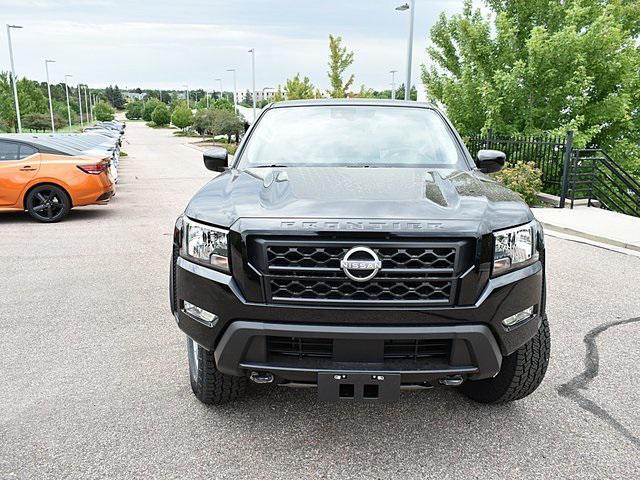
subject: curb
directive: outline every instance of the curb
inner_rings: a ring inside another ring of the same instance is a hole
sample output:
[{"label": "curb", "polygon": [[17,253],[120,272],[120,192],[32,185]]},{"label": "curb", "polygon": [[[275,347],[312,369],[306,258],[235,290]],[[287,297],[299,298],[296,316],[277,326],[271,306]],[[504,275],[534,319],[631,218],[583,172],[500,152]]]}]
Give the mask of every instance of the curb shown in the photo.
[{"label": "curb", "polygon": [[570,228],[558,226],[544,221],[538,220],[545,229],[578,237],[600,243],[637,252],[640,252],[640,246],[619,241],[609,238],[591,234]]}]

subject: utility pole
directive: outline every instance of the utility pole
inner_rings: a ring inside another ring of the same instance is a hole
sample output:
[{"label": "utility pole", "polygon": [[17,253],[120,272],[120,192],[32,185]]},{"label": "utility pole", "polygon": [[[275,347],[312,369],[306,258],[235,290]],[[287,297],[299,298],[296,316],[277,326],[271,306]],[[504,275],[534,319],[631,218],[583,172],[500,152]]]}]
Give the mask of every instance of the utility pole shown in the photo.
[{"label": "utility pole", "polygon": [[18,133],[22,133],[21,120],[18,95],[17,90],[17,78],[15,73],[15,69],[13,56],[13,52],[11,38],[11,28],[18,29],[24,28],[18,25],[14,25],[6,24],[7,31],[8,43],[11,69],[12,73],[12,82],[16,115]]},{"label": "utility pole", "polygon": [[50,85],[48,66],[49,63],[55,63],[55,60],[49,60],[45,59],[45,65],[47,85],[48,93],[48,97],[50,113],[52,133],[55,133],[55,128],[53,111],[52,106],[52,101]]},{"label": "utility pole", "polygon": [[70,105],[69,98],[68,81],[67,79],[73,75],[65,74],[64,78],[65,80],[65,89],[67,106],[68,114],[68,122],[70,130],[71,130],[72,122],[71,124]]}]

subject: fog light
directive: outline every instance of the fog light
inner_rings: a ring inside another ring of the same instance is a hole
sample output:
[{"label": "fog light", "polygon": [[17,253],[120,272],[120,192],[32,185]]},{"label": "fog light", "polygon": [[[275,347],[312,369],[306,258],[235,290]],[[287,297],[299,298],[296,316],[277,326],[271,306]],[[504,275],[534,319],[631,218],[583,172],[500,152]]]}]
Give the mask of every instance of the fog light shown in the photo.
[{"label": "fog light", "polygon": [[183,305],[183,312],[184,312],[205,324],[208,326],[212,327],[216,324],[218,320],[218,316],[210,312],[188,302],[184,300]]},{"label": "fog light", "polygon": [[534,307],[532,306],[520,312],[506,318],[502,322],[505,326],[509,327],[521,322],[530,318],[533,314]]}]

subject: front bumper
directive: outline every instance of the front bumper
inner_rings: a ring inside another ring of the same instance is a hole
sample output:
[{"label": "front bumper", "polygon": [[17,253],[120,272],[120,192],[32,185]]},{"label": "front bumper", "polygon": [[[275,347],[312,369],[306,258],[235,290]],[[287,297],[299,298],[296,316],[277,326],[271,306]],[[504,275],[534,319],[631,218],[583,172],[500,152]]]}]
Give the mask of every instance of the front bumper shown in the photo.
[{"label": "front bumper", "polygon": [[[314,382],[319,372],[353,372],[398,373],[402,375],[402,383],[422,382],[454,375],[475,379],[488,378],[498,374],[503,356],[510,354],[532,338],[538,330],[544,310],[543,279],[543,264],[539,262],[489,281],[473,305],[440,307],[380,307],[342,308],[334,306],[301,306],[254,303],[247,300],[232,277],[190,262],[178,257],[171,265],[171,300],[173,313],[181,330],[206,349],[214,351],[218,368],[224,373],[232,375],[245,375],[252,371],[267,371],[289,381]],[[266,339],[271,336],[305,338],[327,338],[337,342],[365,341],[365,349],[375,353],[384,341],[403,339],[444,339],[451,342],[451,353],[447,359],[390,361],[374,356],[347,359],[337,358],[272,358],[266,348]],[[185,300],[218,316],[213,325],[201,321],[182,310]],[[513,327],[505,328],[501,320],[534,305],[535,315]]]}]

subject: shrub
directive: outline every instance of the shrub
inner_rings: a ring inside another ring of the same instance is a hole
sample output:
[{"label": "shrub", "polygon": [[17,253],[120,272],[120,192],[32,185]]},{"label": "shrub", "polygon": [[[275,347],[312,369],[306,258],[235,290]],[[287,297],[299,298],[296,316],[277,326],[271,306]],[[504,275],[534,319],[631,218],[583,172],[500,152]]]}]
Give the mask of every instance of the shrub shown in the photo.
[{"label": "shrub", "polygon": [[154,109],[152,116],[152,120],[156,126],[164,126],[169,124],[171,120],[171,116],[167,106],[163,102]]},{"label": "shrub", "polygon": [[203,135],[207,134],[211,134],[214,124],[214,114],[212,109],[201,109],[196,112],[193,121],[193,127],[199,134]]},{"label": "shrub", "polygon": [[50,115],[42,113],[32,113],[25,115],[22,119],[22,123],[24,127],[31,130],[35,130],[36,132],[50,130],[51,126]]},{"label": "shrub", "polygon": [[146,103],[145,101],[143,110],[142,115],[143,120],[148,122],[152,121],[152,116],[154,111],[157,106],[161,103],[159,99],[155,98],[150,98]]},{"label": "shrub", "polygon": [[141,101],[133,101],[128,103],[125,115],[127,119],[133,120],[142,118],[143,113],[144,105]]},{"label": "shrub", "polygon": [[213,109],[220,110],[227,110],[233,112],[234,110],[234,105],[229,100],[222,98],[223,99],[218,99],[213,102],[212,107]]},{"label": "shrub", "polygon": [[175,109],[171,118],[171,122],[177,127],[181,129],[185,129],[193,124],[193,115],[191,109],[184,103],[180,103]]},{"label": "shrub", "polygon": [[99,101],[101,102],[96,103],[94,107],[94,113],[96,120],[101,121],[108,121],[113,120],[115,111],[110,104],[104,101]]},{"label": "shrub", "polygon": [[496,173],[495,178],[506,187],[519,194],[528,205],[534,205],[538,203],[537,192],[541,191],[542,183],[542,171],[536,167],[534,162],[525,162],[519,161],[513,166],[507,167]]}]

